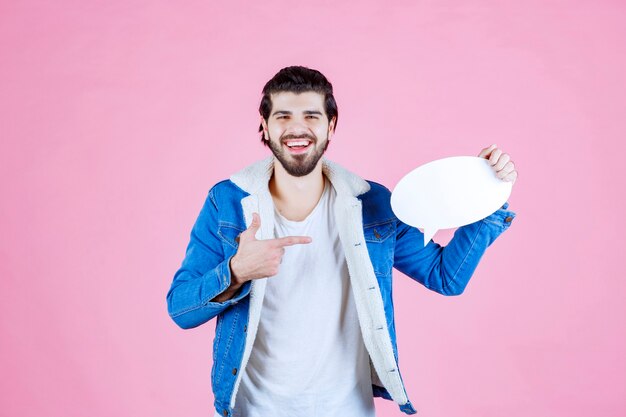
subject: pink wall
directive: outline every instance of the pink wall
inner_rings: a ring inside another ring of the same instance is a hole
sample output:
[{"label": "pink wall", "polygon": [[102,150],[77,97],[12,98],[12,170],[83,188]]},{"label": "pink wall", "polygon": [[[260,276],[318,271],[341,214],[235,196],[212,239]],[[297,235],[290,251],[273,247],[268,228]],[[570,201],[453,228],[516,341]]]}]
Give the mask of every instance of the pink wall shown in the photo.
[{"label": "pink wall", "polygon": [[[520,174],[509,203],[518,215],[513,225],[487,253],[464,295],[452,298],[439,297],[397,272],[395,286],[400,361],[409,394],[422,416],[623,416],[626,412],[626,348],[624,242],[626,202],[624,198],[626,9],[624,2],[507,1],[373,2],[291,2],[109,1],[3,2],[0,6],[0,231],[0,415],[16,417],[211,416],[210,366],[213,322],[191,331],[179,330],[166,314],[165,295],[183,256],[191,227],[210,185],[268,153],[258,140],[258,102],[263,84],[281,67],[296,64],[318,68],[333,81],[340,110],[337,134],[327,156],[358,173],[392,187],[407,171],[430,160],[451,155],[474,155],[493,142],[512,155]],[[401,415],[394,403],[376,400],[379,417]]]}]

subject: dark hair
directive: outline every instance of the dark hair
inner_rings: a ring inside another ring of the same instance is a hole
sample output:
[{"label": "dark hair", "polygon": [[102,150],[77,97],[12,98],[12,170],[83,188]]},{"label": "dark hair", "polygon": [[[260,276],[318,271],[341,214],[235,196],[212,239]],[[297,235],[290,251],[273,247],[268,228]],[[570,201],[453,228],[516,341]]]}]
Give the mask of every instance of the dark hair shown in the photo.
[{"label": "dark hair", "polygon": [[[259,112],[267,123],[272,109],[271,93],[288,92],[299,93],[313,91],[324,95],[324,104],[326,114],[330,122],[335,117],[334,129],[336,129],[338,114],[338,108],[333,93],[332,85],[322,73],[316,70],[301,66],[292,66],[283,68],[271,79],[266,83],[262,91],[263,95],[259,108]],[[261,141],[267,146],[269,145],[263,136],[263,125],[261,124],[258,131],[261,132]]]}]

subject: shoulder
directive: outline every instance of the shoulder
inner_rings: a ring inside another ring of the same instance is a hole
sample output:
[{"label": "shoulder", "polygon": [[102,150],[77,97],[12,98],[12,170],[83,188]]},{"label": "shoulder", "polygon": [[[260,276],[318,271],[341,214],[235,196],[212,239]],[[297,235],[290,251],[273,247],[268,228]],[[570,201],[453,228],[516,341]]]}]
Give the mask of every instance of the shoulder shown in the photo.
[{"label": "shoulder", "polygon": [[370,180],[366,180],[366,181],[370,186],[370,190],[366,193],[364,194],[370,194],[377,196],[386,195],[390,196],[391,195],[391,191],[385,186],[377,182]]},{"label": "shoulder", "polygon": [[238,202],[248,194],[240,188],[233,182],[229,179],[224,179],[214,184],[209,190],[207,198],[217,207],[234,200]]},{"label": "shoulder", "polygon": [[391,208],[390,200],[391,196],[391,191],[385,186],[372,180],[366,180],[370,186],[370,190],[360,196],[363,206],[364,224],[373,223],[390,220],[396,218]]}]

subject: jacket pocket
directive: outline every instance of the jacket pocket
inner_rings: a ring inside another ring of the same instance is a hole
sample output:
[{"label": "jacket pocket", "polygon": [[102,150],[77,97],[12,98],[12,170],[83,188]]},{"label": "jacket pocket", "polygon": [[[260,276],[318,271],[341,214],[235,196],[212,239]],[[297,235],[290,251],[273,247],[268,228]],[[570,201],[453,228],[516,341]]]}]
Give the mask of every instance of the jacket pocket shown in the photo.
[{"label": "jacket pocket", "polygon": [[395,222],[391,219],[384,222],[377,222],[377,223],[364,226],[364,235],[366,242],[381,243],[387,240],[395,231]]},{"label": "jacket pocket", "polygon": [[375,273],[380,278],[385,276],[387,280],[391,275],[391,271],[393,264],[393,260],[395,236],[396,225],[394,220],[392,219],[386,221],[365,225],[363,229],[364,233],[364,237],[366,242],[371,262]]},{"label": "jacket pocket", "polygon": [[245,230],[231,223],[221,222],[218,225],[218,229],[217,233],[223,242],[236,249],[238,248],[238,241],[239,235]]}]

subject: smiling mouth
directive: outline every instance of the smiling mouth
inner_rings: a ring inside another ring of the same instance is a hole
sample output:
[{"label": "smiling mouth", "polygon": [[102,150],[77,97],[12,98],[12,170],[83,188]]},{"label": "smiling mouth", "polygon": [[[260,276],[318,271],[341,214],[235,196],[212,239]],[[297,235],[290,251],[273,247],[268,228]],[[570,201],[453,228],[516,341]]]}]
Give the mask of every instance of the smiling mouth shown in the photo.
[{"label": "smiling mouth", "polygon": [[308,139],[294,139],[292,140],[288,140],[282,143],[291,153],[303,153],[307,151],[311,146],[312,142]]}]

